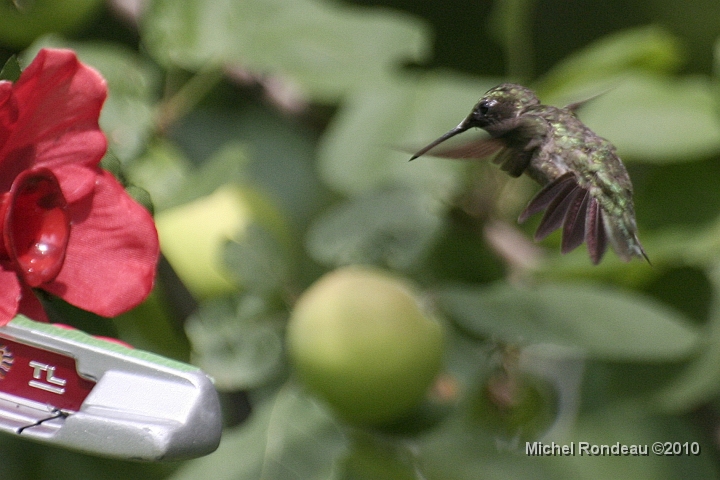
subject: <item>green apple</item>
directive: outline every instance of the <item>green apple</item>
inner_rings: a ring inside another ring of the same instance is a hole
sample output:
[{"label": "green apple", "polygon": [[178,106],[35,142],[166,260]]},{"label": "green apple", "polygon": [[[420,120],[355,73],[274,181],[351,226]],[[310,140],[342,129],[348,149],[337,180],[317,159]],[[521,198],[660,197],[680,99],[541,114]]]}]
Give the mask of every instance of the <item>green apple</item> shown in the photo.
[{"label": "green apple", "polygon": [[156,215],[155,220],[160,240],[161,250],[183,282],[194,295],[201,299],[215,297],[234,292],[242,287],[224,265],[223,258],[223,250],[227,242],[231,240],[240,242],[246,230],[254,221],[266,227],[282,241],[286,240],[282,234],[284,225],[280,214],[260,192],[232,184],[227,184],[220,187],[211,194],[180,206],[164,210]]},{"label": "green apple", "polygon": [[287,341],[291,363],[303,383],[342,417],[352,423],[366,425],[386,424],[404,417],[423,400],[441,367],[444,349],[443,327],[424,311],[412,286],[405,280],[383,271],[367,267],[345,267],[326,274],[302,294],[294,307],[288,326]]},{"label": "green apple", "polygon": [[19,49],[26,47],[41,35],[48,33],[68,34],[78,29],[88,22],[102,4],[103,0],[5,0],[0,2],[0,43]]}]

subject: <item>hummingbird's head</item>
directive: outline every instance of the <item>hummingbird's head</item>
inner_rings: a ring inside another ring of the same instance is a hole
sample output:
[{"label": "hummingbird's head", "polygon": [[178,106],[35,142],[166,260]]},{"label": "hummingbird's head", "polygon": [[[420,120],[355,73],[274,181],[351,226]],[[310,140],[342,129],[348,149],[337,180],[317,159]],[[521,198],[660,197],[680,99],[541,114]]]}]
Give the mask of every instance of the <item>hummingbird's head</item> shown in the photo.
[{"label": "hummingbird's head", "polygon": [[497,125],[504,121],[518,116],[526,109],[531,106],[540,105],[539,100],[533,91],[520,85],[509,83],[505,83],[491,89],[480,99],[464,122],[466,129],[473,127],[485,128],[489,126]]},{"label": "hummingbird's head", "polygon": [[446,140],[474,127],[482,128],[492,135],[502,131],[502,123],[507,120],[518,116],[527,108],[541,103],[533,91],[520,85],[509,83],[505,83],[491,89],[480,99],[471,112],[459,125],[419,151],[410,159],[412,160],[422,155]]}]

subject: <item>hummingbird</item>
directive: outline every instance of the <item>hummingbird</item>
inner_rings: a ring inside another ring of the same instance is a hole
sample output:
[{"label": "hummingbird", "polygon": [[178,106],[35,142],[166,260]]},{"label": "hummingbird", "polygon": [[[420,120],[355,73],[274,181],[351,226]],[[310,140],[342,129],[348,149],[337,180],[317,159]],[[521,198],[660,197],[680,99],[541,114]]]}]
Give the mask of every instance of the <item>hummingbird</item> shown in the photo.
[{"label": "hummingbird", "polygon": [[493,161],[512,177],[518,177],[524,173],[543,186],[518,217],[521,224],[534,214],[546,210],[533,238],[538,242],[562,226],[561,252],[569,253],[585,241],[592,263],[596,265],[601,261],[609,243],[620,258],[626,262],[637,256],[649,260],[638,238],[633,201],[633,188],[628,172],[610,142],[596,134],[577,117],[576,110],[590,99],[560,108],[542,104],[533,91],[518,84],[504,83],[491,89],[480,99],[466,118],[455,127],[416,153],[410,160],[414,160],[450,138],[475,127],[485,130],[491,137],[433,153],[438,157],[474,159],[494,156]]}]

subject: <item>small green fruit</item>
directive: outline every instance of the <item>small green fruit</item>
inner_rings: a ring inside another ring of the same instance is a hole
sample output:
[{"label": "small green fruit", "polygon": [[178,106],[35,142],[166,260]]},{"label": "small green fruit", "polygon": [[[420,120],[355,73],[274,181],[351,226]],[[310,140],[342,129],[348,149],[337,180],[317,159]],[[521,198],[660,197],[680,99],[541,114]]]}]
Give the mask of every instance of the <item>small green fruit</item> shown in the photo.
[{"label": "small green fruit", "polygon": [[165,210],[156,215],[155,219],[162,251],[183,282],[194,295],[202,299],[215,297],[235,292],[241,287],[225,266],[223,260],[223,250],[228,240],[242,241],[243,235],[252,222],[258,222],[284,241],[284,226],[280,215],[263,196],[249,188],[228,184],[219,188],[211,194],[180,206]]},{"label": "small green fruit", "polygon": [[403,417],[421,402],[441,367],[444,347],[442,326],[422,310],[411,286],[402,279],[376,269],[361,267],[346,267],[327,274],[310,287],[296,303],[288,326],[287,339],[290,359],[299,377],[311,391],[324,400],[343,418],[353,423],[367,425],[381,425]]}]

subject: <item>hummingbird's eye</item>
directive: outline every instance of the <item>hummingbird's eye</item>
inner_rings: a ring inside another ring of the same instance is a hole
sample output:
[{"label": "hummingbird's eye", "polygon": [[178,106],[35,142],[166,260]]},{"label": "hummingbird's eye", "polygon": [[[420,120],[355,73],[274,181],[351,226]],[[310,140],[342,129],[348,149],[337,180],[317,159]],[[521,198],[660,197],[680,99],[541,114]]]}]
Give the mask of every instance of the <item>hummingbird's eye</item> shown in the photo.
[{"label": "hummingbird's eye", "polygon": [[474,106],[469,118],[471,118],[474,126],[482,128],[492,123],[496,123],[498,114],[498,100],[490,98],[488,99],[482,99]]},{"label": "hummingbird's eye", "polygon": [[491,102],[486,100],[486,101],[481,102],[479,106],[479,111],[481,115],[485,116],[489,111],[491,106],[490,104]]}]

